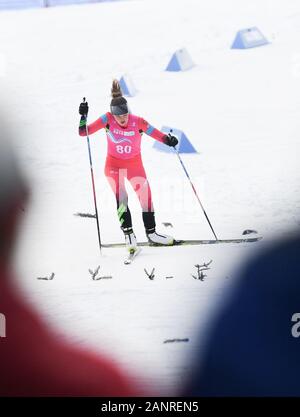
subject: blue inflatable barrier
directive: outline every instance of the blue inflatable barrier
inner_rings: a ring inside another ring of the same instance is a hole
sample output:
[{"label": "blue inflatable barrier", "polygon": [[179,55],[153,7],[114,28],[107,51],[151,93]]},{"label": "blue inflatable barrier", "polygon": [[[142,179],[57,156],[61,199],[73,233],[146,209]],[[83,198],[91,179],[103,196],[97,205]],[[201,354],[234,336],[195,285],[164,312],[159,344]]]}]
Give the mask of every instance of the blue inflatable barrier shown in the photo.
[{"label": "blue inflatable barrier", "polygon": [[15,9],[20,9],[40,7],[46,7],[66,5],[81,4],[93,3],[100,2],[106,2],[119,1],[117,0],[0,0],[0,10]]},{"label": "blue inflatable barrier", "polygon": [[184,71],[189,69],[195,66],[189,54],[185,48],[178,50],[173,54],[171,59],[167,66],[166,71]]},{"label": "blue inflatable barrier", "polygon": [[245,29],[238,31],[233,43],[231,47],[231,49],[246,49],[265,45],[270,43],[268,41],[257,27],[253,27],[251,28]]},{"label": "blue inflatable barrier", "polygon": [[[177,147],[176,147],[179,153],[198,153],[187,137],[184,132],[178,129],[172,128],[167,126],[163,126],[161,130],[163,132],[167,134],[171,131],[172,135],[176,136],[178,140],[178,143]],[[158,141],[155,141],[153,147],[155,149],[159,151],[166,152],[174,152],[174,150],[170,147]]]},{"label": "blue inflatable barrier", "polygon": [[124,75],[120,78],[119,82],[123,95],[128,97],[132,97],[136,95],[137,91],[132,81],[128,75]]}]

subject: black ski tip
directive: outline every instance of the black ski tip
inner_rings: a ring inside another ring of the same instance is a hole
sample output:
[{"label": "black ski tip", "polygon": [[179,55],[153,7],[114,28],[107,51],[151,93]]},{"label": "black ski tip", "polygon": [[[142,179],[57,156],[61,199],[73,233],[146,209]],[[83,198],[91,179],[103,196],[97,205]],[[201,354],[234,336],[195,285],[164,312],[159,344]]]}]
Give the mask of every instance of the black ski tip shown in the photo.
[{"label": "black ski tip", "polygon": [[86,218],[96,218],[96,215],[94,214],[87,213],[83,213],[77,212],[79,213],[74,213],[74,217],[75,216]]},{"label": "black ski tip", "polygon": [[247,229],[243,231],[242,235],[256,234],[259,233],[255,230],[249,229]]}]

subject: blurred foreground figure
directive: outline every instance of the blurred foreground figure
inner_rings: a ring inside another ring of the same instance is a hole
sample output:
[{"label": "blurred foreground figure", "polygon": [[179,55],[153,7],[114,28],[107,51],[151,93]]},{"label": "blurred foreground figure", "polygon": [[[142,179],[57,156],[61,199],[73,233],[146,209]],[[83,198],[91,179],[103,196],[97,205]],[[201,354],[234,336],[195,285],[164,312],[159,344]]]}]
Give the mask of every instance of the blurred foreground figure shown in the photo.
[{"label": "blurred foreground figure", "polygon": [[193,362],[193,374],[184,394],[190,396],[300,396],[300,264],[299,260],[300,248],[300,236],[296,236],[284,240],[269,248],[247,264],[230,298],[217,316],[211,328],[201,361],[197,360]]},{"label": "blurred foreground figure", "polygon": [[128,378],[109,359],[81,350],[76,350],[58,339],[40,320],[37,314],[22,300],[22,296],[14,286],[11,268],[11,262],[18,225],[28,195],[27,188],[8,143],[4,143],[3,138],[8,139],[1,122],[0,147],[0,396],[133,396],[138,395]]}]

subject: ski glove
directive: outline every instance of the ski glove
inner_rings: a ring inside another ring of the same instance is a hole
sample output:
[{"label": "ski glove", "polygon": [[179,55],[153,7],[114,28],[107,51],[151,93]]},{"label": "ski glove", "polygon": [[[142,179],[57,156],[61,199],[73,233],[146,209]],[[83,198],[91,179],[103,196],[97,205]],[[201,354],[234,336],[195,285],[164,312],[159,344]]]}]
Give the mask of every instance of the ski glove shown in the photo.
[{"label": "ski glove", "polygon": [[164,139],[164,143],[169,146],[171,147],[175,147],[178,143],[178,139],[174,136],[170,134],[168,135],[166,135]]},{"label": "ski glove", "polygon": [[79,107],[79,114],[83,116],[87,116],[88,114],[89,106],[88,108],[88,103],[86,102],[82,102]]}]

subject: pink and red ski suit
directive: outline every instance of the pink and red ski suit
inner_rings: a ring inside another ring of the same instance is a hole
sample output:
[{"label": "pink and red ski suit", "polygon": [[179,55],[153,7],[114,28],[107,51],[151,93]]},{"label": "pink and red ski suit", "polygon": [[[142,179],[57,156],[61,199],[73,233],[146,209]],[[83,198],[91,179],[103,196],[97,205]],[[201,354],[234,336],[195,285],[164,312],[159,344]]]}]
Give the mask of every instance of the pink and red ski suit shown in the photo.
[{"label": "pink and red ski suit", "polygon": [[87,126],[81,126],[78,133],[82,136],[86,136],[86,130],[90,135],[101,129],[106,128],[107,144],[107,155],[105,167],[105,174],[116,197],[118,213],[122,229],[132,228],[131,214],[128,205],[128,197],[125,185],[125,177],[130,182],[139,199],[143,212],[143,220],[146,231],[150,231],[155,230],[155,226],[154,211],[150,187],[143,164],[141,156],[141,142],[142,134],[145,133],[155,139],[163,143],[166,135],[152,126],[141,117],[130,114],[128,116],[128,122],[126,127],[120,126],[109,111],[91,124]]}]

